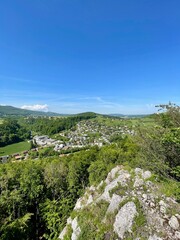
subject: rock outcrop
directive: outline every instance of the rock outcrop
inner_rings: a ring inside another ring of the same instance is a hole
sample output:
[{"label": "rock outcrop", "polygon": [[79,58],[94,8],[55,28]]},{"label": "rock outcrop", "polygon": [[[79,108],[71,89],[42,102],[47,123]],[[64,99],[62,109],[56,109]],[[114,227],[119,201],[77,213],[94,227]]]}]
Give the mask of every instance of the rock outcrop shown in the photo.
[{"label": "rock outcrop", "polygon": [[150,240],[180,240],[180,205],[172,198],[162,195],[160,188],[157,184],[150,180],[152,176],[151,171],[144,171],[138,167],[134,170],[128,170],[121,166],[117,166],[112,169],[105,180],[100,183],[97,187],[92,186],[86,189],[85,193],[77,202],[71,217],[68,220],[66,226],[60,234],[59,239],[64,240],[70,239],[73,240],[84,240],[82,239],[93,240],[95,239],[116,240],[128,239],[137,240],[145,239]]}]

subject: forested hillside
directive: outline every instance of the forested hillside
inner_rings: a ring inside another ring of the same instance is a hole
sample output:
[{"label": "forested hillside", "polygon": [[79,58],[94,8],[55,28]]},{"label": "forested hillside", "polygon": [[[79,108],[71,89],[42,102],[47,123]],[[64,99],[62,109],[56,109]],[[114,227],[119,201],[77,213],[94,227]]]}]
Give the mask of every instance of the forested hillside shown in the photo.
[{"label": "forested hillside", "polygon": [[1,106],[0,104],[0,117],[15,116],[58,116],[61,114],[51,112],[47,112],[35,111],[29,110],[18,108],[11,106]]},{"label": "forested hillside", "polygon": [[27,129],[27,128],[20,125],[17,120],[8,118],[9,119],[5,119],[1,125],[0,123],[0,147],[6,146],[6,145],[19,142],[25,140],[30,139],[30,130]]},{"label": "forested hillside", "polygon": [[28,127],[28,129],[37,133],[42,134],[52,135],[64,130],[68,130],[75,126],[79,121],[95,118],[98,116],[95,113],[87,112],[88,113],[84,113],[71,116],[67,117],[57,118],[48,119],[50,118],[40,118],[42,117],[36,118],[30,118],[26,119],[23,121],[24,125]]}]

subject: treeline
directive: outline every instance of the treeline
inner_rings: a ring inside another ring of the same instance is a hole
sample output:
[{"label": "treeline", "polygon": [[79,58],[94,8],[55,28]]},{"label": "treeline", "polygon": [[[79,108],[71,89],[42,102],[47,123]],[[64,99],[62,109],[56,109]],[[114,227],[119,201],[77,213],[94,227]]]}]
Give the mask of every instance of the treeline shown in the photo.
[{"label": "treeline", "polygon": [[30,138],[30,131],[26,129],[28,128],[23,127],[19,124],[17,120],[9,118],[10,119],[5,119],[1,125],[0,123],[0,147],[6,146],[6,145],[19,142]]},{"label": "treeline", "polygon": [[121,164],[123,158],[123,161],[131,161],[135,156],[136,148],[133,142],[127,138],[117,145],[106,146],[100,149],[96,147],[73,154],[63,158],[54,157],[46,158],[39,160],[32,160],[21,162],[2,164],[0,166],[0,240],[20,240],[51,239],[55,240],[63,228],[69,215],[74,207],[76,201],[81,195],[88,184],[96,184],[103,179],[111,168],[117,164]]},{"label": "treeline", "polygon": [[26,119],[24,124],[29,127],[29,129],[33,131],[34,132],[42,134],[52,135],[64,130],[68,130],[76,125],[79,121],[94,118],[97,116],[95,113],[87,112],[88,113],[84,113],[68,117],[52,118],[46,118],[42,117],[36,118],[30,118]]}]

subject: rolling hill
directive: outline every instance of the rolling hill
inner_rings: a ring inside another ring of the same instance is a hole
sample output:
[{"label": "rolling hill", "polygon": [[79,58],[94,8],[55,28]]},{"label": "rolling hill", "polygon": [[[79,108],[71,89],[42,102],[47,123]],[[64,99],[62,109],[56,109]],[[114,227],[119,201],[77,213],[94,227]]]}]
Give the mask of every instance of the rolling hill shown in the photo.
[{"label": "rolling hill", "polygon": [[64,114],[60,114],[52,112],[48,112],[34,111],[18,108],[11,106],[0,106],[0,117],[11,116],[61,116]]}]

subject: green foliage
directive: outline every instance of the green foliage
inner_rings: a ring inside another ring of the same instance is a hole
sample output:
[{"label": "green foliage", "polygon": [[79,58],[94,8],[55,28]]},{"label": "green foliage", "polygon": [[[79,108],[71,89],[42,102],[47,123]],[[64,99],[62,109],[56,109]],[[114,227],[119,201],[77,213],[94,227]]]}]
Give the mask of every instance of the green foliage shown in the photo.
[{"label": "green foliage", "polygon": [[163,112],[157,116],[157,121],[159,121],[160,125],[161,125],[165,128],[167,128],[180,127],[180,107],[177,105],[173,103],[169,102],[169,104],[162,104],[156,107],[160,108],[159,109],[159,112]]},{"label": "green foliage", "polygon": [[142,237],[141,234],[142,230],[143,230],[145,225],[147,222],[144,212],[144,211],[138,199],[136,197],[136,199],[132,201],[135,203],[137,212],[138,212],[138,215],[136,215],[134,221],[132,231],[133,239],[138,237]]},{"label": "green foliage", "polygon": [[98,203],[91,209],[90,207],[85,208],[84,210],[80,212],[78,216],[78,220],[81,230],[80,237],[79,235],[79,240],[82,240],[87,239],[92,240],[96,239],[99,240],[103,240],[104,238],[105,232],[109,230],[107,229],[110,228],[103,223],[103,219],[107,210],[108,204],[107,202],[103,201],[102,201]]},{"label": "green foliage", "polygon": [[46,201],[40,205],[41,215],[42,219],[44,222],[46,226],[45,232],[43,236],[44,238],[49,240],[53,239],[57,239],[64,226],[66,222],[67,217],[70,213],[72,210],[74,205],[72,200],[70,196],[68,197],[70,198],[63,198],[60,200],[52,200],[46,199]]},{"label": "green foliage", "polygon": [[93,162],[90,166],[88,170],[89,174],[89,179],[90,185],[96,185],[107,176],[107,174],[112,167],[114,165],[110,164],[108,165],[103,162],[102,160],[98,160],[98,161]]},{"label": "green foliage", "polygon": [[173,197],[172,196],[176,199],[176,201],[180,202],[180,182],[174,180],[170,178],[160,177],[156,183],[157,184],[159,188],[161,193],[169,197]]},{"label": "green foliage", "polygon": [[6,145],[19,142],[30,138],[30,131],[29,131],[25,128],[19,125],[19,123],[14,119],[5,119],[1,125],[0,126],[0,147],[6,146]]},{"label": "green foliage", "polygon": [[54,200],[57,199],[62,199],[63,195],[63,194],[66,190],[68,186],[66,177],[68,173],[68,169],[66,164],[62,161],[55,161],[53,162],[47,163],[47,164],[44,168],[44,175],[45,185],[47,189],[50,193],[49,194]]},{"label": "green foliage", "polygon": [[29,118],[24,120],[24,125],[28,126],[30,130],[36,133],[43,134],[45,134],[51,136],[60,132],[60,131],[72,129],[70,128],[75,127],[78,122],[82,120],[88,120],[86,119],[96,118],[96,114],[92,113],[84,113],[82,114],[75,115],[73,116],[65,117],[57,118],[59,117],[49,119],[49,118],[40,117],[36,118],[30,117]]},{"label": "green foliage", "polygon": [[162,143],[163,147],[165,150],[166,157],[166,161],[170,168],[177,167],[179,165],[180,167],[180,158],[179,160],[180,152],[180,127],[176,128],[173,128],[166,131],[162,137]]},{"label": "green foliage", "polygon": [[6,218],[5,222],[6,221],[0,228],[0,238],[1,240],[5,240],[9,239],[10,240],[14,240],[18,239],[27,240],[28,228],[28,224],[30,220],[32,215],[31,213],[28,213],[23,216],[23,217],[12,220],[11,217],[7,218]]},{"label": "green foliage", "polygon": [[89,176],[88,169],[92,162],[94,162],[96,159],[97,149],[93,148],[95,149],[93,149],[89,151],[82,151],[73,156],[73,157],[69,163],[68,181],[70,191],[75,194],[73,195],[75,196],[79,196],[82,191],[81,190],[85,188],[88,184],[89,182],[88,180]]},{"label": "green foliage", "polygon": [[[93,148],[90,150],[77,153],[66,158],[52,157],[34,161],[32,160],[22,162],[2,164],[0,166],[0,226],[2,226],[2,234],[6,234],[8,229],[12,226],[8,224],[14,223],[13,227],[18,229],[16,229],[19,234],[19,240],[24,239],[33,240],[42,237],[45,239],[51,239],[55,240],[65,224],[68,216],[72,210],[77,199],[88,184],[88,169],[91,163],[96,160],[96,156],[98,152],[98,148]],[[26,222],[27,228],[25,229],[26,237],[20,233],[19,221],[25,219],[24,216],[29,216]],[[12,230],[12,236],[6,239],[17,239],[15,230]],[[7,237],[11,235],[3,235]]]},{"label": "green foliage", "polygon": [[160,105],[160,111],[164,111],[157,115],[156,118],[157,123],[156,127],[144,129],[140,126],[137,138],[137,143],[140,147],[141,151],[139,152],[140,156],[139,158],[143,161],[140,161],[142,166],[146,166],[150,169],[154,170],[154,171],[163,175],[170,175],[178,179],[178,172],[173,168],[180,166],[180,157],[179,159],[180,153],[180,107],[174,104],[170,103],[167,105]]},{"label": "green foliage", "polygon": [[71,234],[72,236],[73,231],[70,225],[67,225],[67,231],[65,237],[64,235],[64,240],[70,240],[71,238]]},{"label": "green foliage", "polygon": [[171,175],[175,177],[174,178],[178,180],[179,182],[180,180],[180,164],[179,166],[173,167],[171,171]]}]

